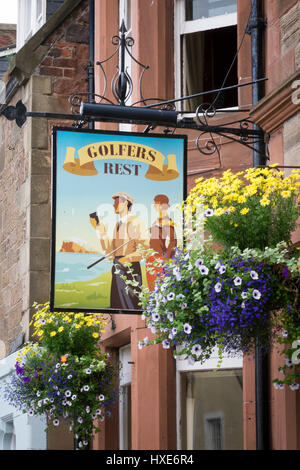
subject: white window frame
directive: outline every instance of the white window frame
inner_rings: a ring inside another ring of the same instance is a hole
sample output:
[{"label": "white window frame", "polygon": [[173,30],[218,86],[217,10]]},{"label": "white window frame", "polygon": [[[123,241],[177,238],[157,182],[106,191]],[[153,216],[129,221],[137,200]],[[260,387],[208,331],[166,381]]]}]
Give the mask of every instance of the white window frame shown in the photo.
[{"label": "white window frame", "polygon": [[[38,0],[18,0],[18,9],[17,32],[17,50],[21,49],[24,45],[42,26],[46,21],[47,0],[42,0],[42,8],[41,13],[37,19],[37,10]],[[25,27],[26,9],[30,3],[31,7],[31,19],[29,31],[25,31]]]},{"label": "white window frame", "polygon": [[129,437],[127,431],[128,420],[132,418],[127,414],[128,406],[128,396],[126,392],[126,386],[131,385],[131,345],[129,344],[120,348],[119,349],[119,361],[121,366],[119,382],[119,444],[120,450],[128,450],[129,442]]},{"label": "white window frame", "polygon": [[182,401],[181,390],[182,374],[188,372],[200,372],[218,370],[239,370],[243,369],[243,354],[232,357],[224,356],[221,365],[219,365],[219,361],[218,348],[214,348],[211,356],[208,360],[201,364],[196,362],[191,365],[188,360],[176,359],[176,416],[177,438],[177,449],[182,451],[182,409],[181,405]]},{"label": "white window frame", "polygon": [[[175,98],[179,98],[186,92],[182,88],[182,83],[184,83],[182,73],[184,73],[184,59],[181,48],[181,37],[187,34],[232,26],[237,25],[237,12],[235,13],[225,14],[212,17],[188,21],[185,20],[185,0],[175,0],[174,19],[174,59],[175,81]],[[184,103],[180,101],[177,105],[178,110],[184,109]],[[195,115],[195,113],[185,114],[186,117]],[[229,109],[236,109],[239,107],[226,108]]]},{"label": "white window frame", "polygon": [[[132,0],[119,0],[119,25],[120,27],[123,19],[125,20],[125,25],[127,29],[126,37],[132,35],[132,8],[133,4]],[[130,56],[125,51],[125,67],[130,77],[132,74],[132,60]],[[127,123],[119,123],[119,131],[124,131],[131,132],[132,128],[132,125]],[[132,105],[132,97],[131,95],[126,104],[128,106]],[[129,28],[127,22],[128,24],[128,20],[129,13],[131,14],[130,23]],[[130,9],[129,6],[129,1],[130,3]]]}]

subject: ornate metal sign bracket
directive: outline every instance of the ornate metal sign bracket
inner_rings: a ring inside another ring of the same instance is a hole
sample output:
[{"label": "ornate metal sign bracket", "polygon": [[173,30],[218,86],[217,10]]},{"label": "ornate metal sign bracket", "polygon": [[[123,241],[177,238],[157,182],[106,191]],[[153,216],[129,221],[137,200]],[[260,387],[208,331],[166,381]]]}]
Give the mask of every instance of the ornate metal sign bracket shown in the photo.
[{"label": "ornate metal sign bracket", "polygon": [[[268,135],[253,122],[248,119],[239,119],[218,125],[209,124],[218,113],[226,114],[248,112],[248,110],[219,110],[214,108],[213,104],[201,104],[193,113],[189,112],[193,117],[186,117],[187,111],[176,110],[176,103],[214,93],[218,93],[245,86],[250,86],[254,83],[266,80],[265,78],[254,81],[218,89],[170,100],[164,100],[157,98],[144,98],[142,91],[142,82],[145,71],[149,69],[149,66],[144,65],[135,58],[131,51],[134,44],[134,39],[128,35],[124,21],[122,21],[118,36],[113,36],[111,41],[115,48],[114,52],[107,58],[96,63],[100,68],[103,76],[104,88],[102,94],[74,93],[68,98],[71,106],[71,114],[35,112],[28,111],[21,100],[14,106],[1,106],[0,114],[10,120],[14,120],[19,127],[23,126],[28,117],[57,119],[73,121],[73,127],[81,127],[90,122],[127,122],[133,124],[146,124],[145,134],[149,132],[158,126],[163,126],[165,133],[174,132],[178,129],[191,129],[200,132],[195,141],[197,150],[203,155],[210,156],[217,153],[220,161],[220,151],[215,136],[239,143],[253,150],[257,142],[263,142],[265,150],[263,157],[268,160]],[[129,106],[126,105],[132,95],[133,89],[133,83],[126,65],[126,55],[141,68],[139,80],[139,92],[140,100]],[[115,102],[106,96],[108,80],[105,71],[105,64],[118,55],[119,60],[116,72],[111,81],[111,91]],[[84,96],[89,102],[83,101]],[[206,143],[201,146],[203,139]]]}]

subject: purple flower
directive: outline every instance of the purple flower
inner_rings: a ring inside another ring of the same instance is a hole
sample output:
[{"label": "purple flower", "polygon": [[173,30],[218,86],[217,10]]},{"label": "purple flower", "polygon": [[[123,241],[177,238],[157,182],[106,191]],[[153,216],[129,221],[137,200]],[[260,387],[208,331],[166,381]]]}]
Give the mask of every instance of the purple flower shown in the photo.
[{"label": "purple flower", "polygon": [[15,366],[16,370],[16,374],[19,375],[23,375],[24,373],[24,369],[17,364],[19,363],[16,363]]},{"label": "purple flower", "polygon": [[283,276],[286,278],[289,276],[290,272],[287,266],[286,265],[283,272]]},{"label": "purple flower", "polygon": [[25,376],[21,378],[23,379],[22,380],[26,383],[30,382],[30,377]]}]

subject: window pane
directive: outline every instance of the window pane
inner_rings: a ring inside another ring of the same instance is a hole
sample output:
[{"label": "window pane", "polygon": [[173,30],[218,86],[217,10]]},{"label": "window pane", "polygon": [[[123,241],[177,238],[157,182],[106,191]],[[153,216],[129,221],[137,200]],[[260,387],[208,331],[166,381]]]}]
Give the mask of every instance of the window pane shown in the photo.
[{"label": "window pane", "polygon": [[185,0],[186,21],[194,20],[204,18],[208,18],[231,13],[235,13],[237,10],[237,0]]},{"label": "window pane", "polygon": [[31,16],[32,12],[31,5],[31,0],[26,0],[25,7],[24,23],[25,39],[26,39],[30,36],[31,32]]},{"label": "window pane", "polygon": [[[222,84],[235,55],[237,40],[237,30],[236,26],[232,26],[223,28],[185,35],[183,39],[183,54],[184,58],[183,83],[184,87],[182,93],[186,96],[221,88]],[[192,99],[186,102],[185,110],[193,112],[201,103],[210,103],[214,102],[214,106],[219,109],[237,106],[238,102],[237,93],[237,88],[216,94],[210,94],[197,98]],[[225,87],[238,84],[237,71],[237,63],[235,62],[226,81]],[[228,47],[221,47],[225,45]]]},{"label": "window pane", "polygon": [[182,414],[181,418],[182,426],[182,450],[243,450],[243,402],[242,379],[242,370],[219,370],[217,371],[201,371],[185,373],[181,374],[182,380],[182,401],[181,406]]},{"label": "window pane", "polygon": [[42,4],[43,0],[37,0],[36,13],[36,17],[38,20],[41,15],[42,13]]}]

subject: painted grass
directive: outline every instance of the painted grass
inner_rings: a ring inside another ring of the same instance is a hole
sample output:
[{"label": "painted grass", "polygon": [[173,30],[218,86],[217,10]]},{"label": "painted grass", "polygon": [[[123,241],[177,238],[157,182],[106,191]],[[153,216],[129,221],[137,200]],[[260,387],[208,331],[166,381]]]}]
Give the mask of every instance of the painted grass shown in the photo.
[{"label": "painted grass", "polygon": [[[83,310],[92,309],[102,309],[109,308],[110,300],[111,272],[109,271],[90,281],[67,283],[60,283],[55,285],[55,308],[85,309]],[[146,280],[145,267],[142,265],[142,270],[143,284],[146,285]]]}]

